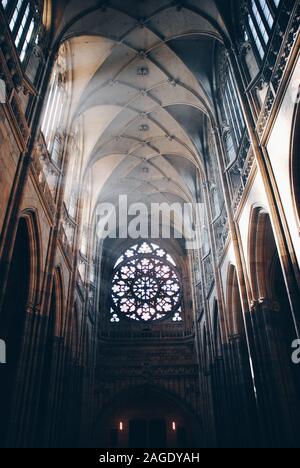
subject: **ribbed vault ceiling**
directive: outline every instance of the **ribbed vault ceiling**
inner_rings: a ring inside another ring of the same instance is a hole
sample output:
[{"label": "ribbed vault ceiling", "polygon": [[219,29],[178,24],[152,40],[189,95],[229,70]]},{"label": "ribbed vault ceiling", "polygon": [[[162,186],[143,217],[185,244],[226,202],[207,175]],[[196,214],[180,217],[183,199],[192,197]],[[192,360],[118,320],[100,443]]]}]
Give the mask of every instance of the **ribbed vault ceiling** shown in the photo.
[{"label": "ribbed vault ceiling", "polygon": [[117,202],[119,194],[128,194],[130,202],[183,202],[195,200],[196,192],[196,171],[201,171],[204,127],[213,110],[212,100],[213,67],[216,42],[220,42],[226,31],[213,1],[197,0],[185,2],[185,6],[165,0],[128,1],[122,0],[112,0],[104,7],[99,7],[99,2],[91,1],[74,0],[67,2],[58,2],[62,21],[57,23],[54,42],[67,42],[70,49],[73,87],[71,111],[71,122],[74,127],[78,121],[83,125],[84,145],[84,172],[92,174],[93,207],[99,200]]}]

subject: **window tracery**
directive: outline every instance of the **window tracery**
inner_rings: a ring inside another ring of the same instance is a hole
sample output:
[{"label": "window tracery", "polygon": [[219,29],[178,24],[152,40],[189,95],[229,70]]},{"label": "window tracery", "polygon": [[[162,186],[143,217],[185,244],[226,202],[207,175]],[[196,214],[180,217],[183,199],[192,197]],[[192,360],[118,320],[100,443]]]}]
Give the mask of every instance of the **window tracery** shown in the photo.
[{"label": "window tracery", "polygon": [[35,2],[28,0],[2,0],[1,2],[2,6],[5,11],[9,27],[16,47],[19,54],[20,60],[23,64],[29,52],[30,44],[34,45],[38,39],[39,28],[42,21],[42,2]]},{"label": "window tracery", "polygon": [[174,259],[163,249],[156,244],[145,242],[141,242],[128,249],[117,261],[114,268],[111,290],[111,323],[119,323],[121,319],[125,319],[138,322],[155,322],[172,317],[174,323],[182,323],[181,306],[182,289],[178,271]]},{"label": "window tracery", "polygon": [[246,31],[246,39],[250,38],[255,47],[256,52],[262,62],[264,58],[269,44],[277,10],[280,4],[280,0],[251,0],[249,3],[249,10]]}]

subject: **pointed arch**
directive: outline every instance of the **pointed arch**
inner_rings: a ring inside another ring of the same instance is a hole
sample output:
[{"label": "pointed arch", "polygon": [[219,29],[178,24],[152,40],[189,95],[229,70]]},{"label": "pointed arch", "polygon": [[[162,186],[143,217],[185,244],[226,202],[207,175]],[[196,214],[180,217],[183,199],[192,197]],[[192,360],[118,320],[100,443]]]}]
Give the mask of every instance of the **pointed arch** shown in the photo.
[{"label": "pointed arch", "polygon": [[[300,188],[299,184],[300,178],[300,159],[299,155],[300,139],[300,135],[299,131],[300,127],[300,98],[299,101],[295,107],[293,122],[292,127],[292,132],[290,152],[290,175],[292,192],[292,196],[296,217],[298,224],[298,228],[300,225]],[[298,97],[300,92],[300,85],[299,87]]]},{"label": "pointed arch", "polygon": [[249,261],[251,284],[254,299],[266,298],[269,296],[271,287],[269,274],[272,260],[276,254],[278,255],[273,231],[269,214],[265,208],[261,207],[253,207],[250,219],[249,242],[248,261]]},{"label": "pointed arch", "polygon": [[22,211],[20,215],[20,220],[24,220],[26,223],[28,234],[30,258],[30,269],[31,273],[29,277],[29,283],[28,304],[33,305],[39,302],[40,298],[40,292],[42,276],[42,264],[43,260],[42,243],[41,241],[42,237],[41,230],[38,213],[35,209],[28,208]]},{"label": "pointed arch", "polygon": [[17,381],[23,366],[23,359],[31,345],[27,327],[30,326],[30,318],[35,312],[35,307],[39,301],[39,295],[41,276],[41,254],[39,225],[36,213],[28,208],[20,214],[15,238],[13,243],[8,276],[4,296],[3,307],[0,317],[0,336],[5,340],[7,347],[7,364],[1,373],[0,400],[0,411],[1,415],[0,428],[0,439],[3,444],[7,435],[17,387]]},{"label": "pointed arch", "polygon": [[[197,414],[191,405],[181,398],[182,396],[170,390],[165,388],[160,384],[147,383],[136,386],[134,388],[130,385],[126,386],[122,391],[115,393],[109,402],[95,417],[94,435],[93,440],[98,444],[99,440],[104,444],[106,441],[109,428],[113,426],[117,417],[124,417],[124,430],[127,434],[128,439],[130,439],[128,431],[130,420],[142,420],[149,421],[158,417],[170,424],[175,420],[181,426],[185,426],[189,435],[189,442],[198,446],[205,447],[206,441],[201,416]],[[194,439],[195,434],[198,434],[197,443]]]},{"label": "pointed arch", "polygon": [[280,311],[281,328],[286,330],[287,336],[290,336],[290,342],[292,342],[295,331],[295,325],[290,304],[290,292],[287,287],[282,266],[280,255],[276,242],[272,225],[269,213],[263,207],[254,207],[252,212],[249,237],[249,250],[248,254],[250,269],[250,278],[254,301],[263,304],[268,304],[269,308]]},{"label": "pointed arch", "polygon": [[[29,310],[33,311],[35,306],[39,304],[42,276],[42,260],[41,231],[37,211],[29,208],[22,211],[19,217],[17,230],[12,249],[12,254],[10,262],[10,266],[4,301],[3,313],[0,322],[5,323],[16,311],[18,319],[22,316],[25,324],[26,313]],[[5,329],[9,325],[3,325]]]}]

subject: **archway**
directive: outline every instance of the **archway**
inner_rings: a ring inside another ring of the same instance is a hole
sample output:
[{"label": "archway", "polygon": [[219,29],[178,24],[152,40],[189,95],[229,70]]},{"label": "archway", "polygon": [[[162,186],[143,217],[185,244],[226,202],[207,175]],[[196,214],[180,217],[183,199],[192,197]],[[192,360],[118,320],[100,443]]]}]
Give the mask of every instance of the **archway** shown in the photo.
[{"label": "archway", "polygon": [[[201,442],[205,446],[204,440],[201,441],[201,426],[195,415],[174,395],[161,388],[153,386],[149,384],[138,388],[125,390],[107,405],[109,409],[102,414],[97,422],[97,428],[94,442],[97,446],[115,448],[153,448],[157,449],[174,448],[200,447]],[[197,443],[195,437],[197,433]]]},{"label": "archway", "polygon": [[299,390],[299,371],[297,366],[293,365],[291,358],[291,346],[296,334],[288,293],[272,226],[270,217],[267,211],[261,208],[254,208],[251,223],[249,256],[251,283],[254,300],[251,315],[251,333],[250,337],[253,348],[253,360],[256,379],[258,399],[260,403],[261,416],[264,426],[263,432],[269,446],[281,446],[290,445],[294,439],[297,445],[297,405]]},{"label": "archway", "polygon": [[[292,196],[294,201],[297,219],[300,223],[300,189],[299,185],[300,175],[300,165],[299,152],[300,138],[299,134],[300,122],[300,100],[296,106],[294,116],[292,133],[291,146],[291,164],[290,168],[291,174]],[[299,91],[300,93],[300,86]]]},{"label": "archway", "polygon": [[33,259],[31,253],[31,242],[27,219],[21,217],[18,227],[12,255],[2,312],[0,318],[0,333],[1,339],[5,340],[7,349],[7,364],[0,367],[1,376],[0,397],[0,407],[1,411],[0,428],[0,437],[1,443],[5,444],[5,435],[8,429],[12,402],[13,400],[16,380],[20,365],[24,336],[27,309],[34,272],[32,270]]},{"label": "archway", "polygon": [[251,223],[250,244],[249,258],[250,260],[250,269],[252,288],[254,298],[261,305],[266,305],[274,311],[280,312],[278,315],[279,324],[282,329],[286,338],[286,344],[285,355],[287,352],[290,361],[290,346],[296,334],[293,321],[288,294],[278,251],[269,214],[263,209],[258,208],[254,210]]}]

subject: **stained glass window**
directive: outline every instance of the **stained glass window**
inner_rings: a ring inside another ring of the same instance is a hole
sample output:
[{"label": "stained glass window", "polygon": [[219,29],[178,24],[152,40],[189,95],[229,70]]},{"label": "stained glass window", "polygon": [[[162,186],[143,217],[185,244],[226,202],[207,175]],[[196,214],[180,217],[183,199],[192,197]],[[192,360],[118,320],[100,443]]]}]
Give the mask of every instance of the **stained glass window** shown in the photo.
[{"label": "stained glass window", "polygon": [[156,244],[145,242],[141,242],[128,249],[117,261],[114,268],[111,290],[111,323],[118,323],[123,319],[139,322],[156,322],[164,319],[171,318],[174,323],[182,322],[181,307],[182,289],[178,271],[174,259],[163,249]]}]

